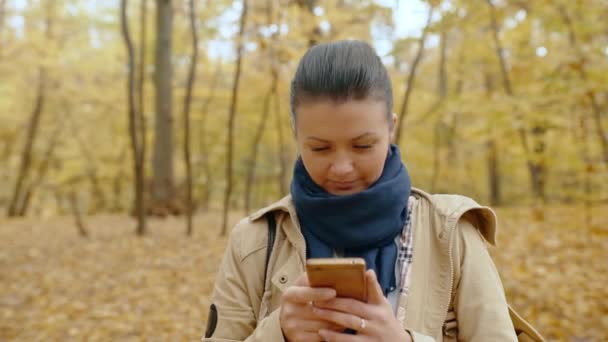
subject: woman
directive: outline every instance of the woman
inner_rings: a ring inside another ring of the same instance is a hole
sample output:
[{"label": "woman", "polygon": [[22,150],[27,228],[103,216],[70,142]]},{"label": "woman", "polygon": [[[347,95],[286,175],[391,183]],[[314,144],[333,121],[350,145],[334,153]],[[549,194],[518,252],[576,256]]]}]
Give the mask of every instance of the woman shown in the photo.
[{"label": "woman", "polygon": [[[239,223],[233,230],[215,284],[205,341],[444,341],[451,340],[480,341],[517,341],[501,282],[484,243],[494,243],[496,233],[495,214],[490,210],[463,196],[432,196],[410,186],[410,179],[397,147],[391,143],[395,130],[396,115],[392,113],[393,102],[391,84],[386,69],[370,46],[361,41],[341,41],[312,47],[301,60],[291,86],[291,115],[300,158],[295,163],[291,195],[253,214]],[[309,288],[305,271],[306,258],[332,256],[360,257],[365,259],[368,269],[366,276],[369,297],[368,302],[336,297],[334,289]],[[270,213],[276,221],[276,238],[265,274],[268,234],[267,221],[264,217]]]}]

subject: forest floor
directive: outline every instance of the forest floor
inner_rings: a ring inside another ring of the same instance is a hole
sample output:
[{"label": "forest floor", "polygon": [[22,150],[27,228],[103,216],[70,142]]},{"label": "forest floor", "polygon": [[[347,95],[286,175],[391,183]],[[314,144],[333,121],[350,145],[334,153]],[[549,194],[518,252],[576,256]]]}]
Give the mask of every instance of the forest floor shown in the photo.
[{"label": "forest floor", "polygon": [[[87,239],[79,236],[71,217],[48,218],[0,219],[0,341],[197,341],[203,334],[213,282],[227,238],[218,237],[221,216],[217,213],[200,214],[195,219],[195,234],[190,238],[185,236],[185,227],[183,218],[152,219],[149,224],[149,232],[143,239],[134,235],[134,220],[124,216],[100,215],[85,218],[90,235]],[[530,210],[518,208],[499,208],[499,247],[491,249],[505,286],[510,303],[550,341],[608,341],[608,206],[594,208],[592,225],[586,227],[581,207],[547,207],[544,222],[532,221]],[[235,223],[239,215],[235,214],[232,219]]]}]

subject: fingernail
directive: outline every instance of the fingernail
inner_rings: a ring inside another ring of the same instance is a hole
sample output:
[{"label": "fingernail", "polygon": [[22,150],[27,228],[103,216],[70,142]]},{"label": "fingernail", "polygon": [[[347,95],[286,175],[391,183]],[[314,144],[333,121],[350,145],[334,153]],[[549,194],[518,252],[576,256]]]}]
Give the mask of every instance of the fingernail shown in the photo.
[{"label": "fingernail", "polygon": [[336,291],[332,289],[327,289],[329,290],[324,291],[323,295],[325,296],[323,297],[329,297],[327,298],[334,297],[336,296]]},{"label": "fingernail", "polygon": [[319,335],[320,335],[326,340],[328,340],[328,332],[326,330],[322,329],[318,331]]}]

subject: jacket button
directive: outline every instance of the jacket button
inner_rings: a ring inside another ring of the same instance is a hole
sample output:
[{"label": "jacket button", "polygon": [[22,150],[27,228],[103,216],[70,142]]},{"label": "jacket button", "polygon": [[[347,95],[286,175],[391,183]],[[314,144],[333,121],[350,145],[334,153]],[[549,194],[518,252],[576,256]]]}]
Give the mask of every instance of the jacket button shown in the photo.
[{"label": "jacket button", "polygon": [[287,283],[288,279],[287,276],[283,275],[279,278],[279,282],[282,284],[283,284]]}]

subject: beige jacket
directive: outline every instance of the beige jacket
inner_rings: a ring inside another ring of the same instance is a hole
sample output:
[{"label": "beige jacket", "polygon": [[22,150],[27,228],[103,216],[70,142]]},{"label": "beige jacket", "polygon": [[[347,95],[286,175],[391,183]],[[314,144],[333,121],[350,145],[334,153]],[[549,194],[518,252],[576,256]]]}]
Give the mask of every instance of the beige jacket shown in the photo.
[{"label": "beige jacket", "polygon": [[[454,195],[431,195],[413,188],[412,193],[417,199],[412,212],[414,241],[414,248],[410,279],[410,295],[401,297],[396,317],[417,341],[487,341],[517,341],[499,275],[488,253],[484,240],[493,245],[496,241],[496,218],[494,212],[466,197]],[[279,305],[282,292],[294,282],[305,269],[305,241],[301,233],[291,196],[287,197],[243,219],[233,230],[215,282],[212,301],[217,310],[217,323],[211,336],[202,340],[210,342],[233,341],[284,341],[279,322]],[[268,267],[267,285],[263,284],[268,234],[267,222],[263,216],[270,211],[275,211],[277,230],[275,243]]]}]

